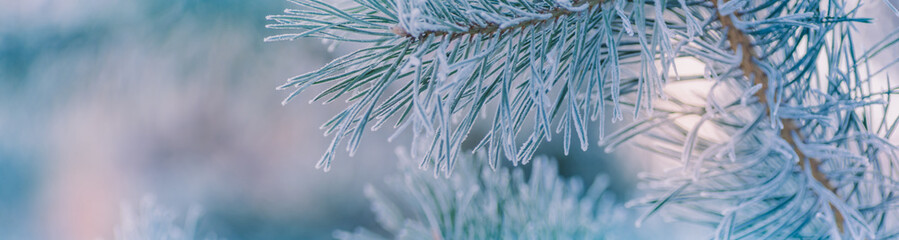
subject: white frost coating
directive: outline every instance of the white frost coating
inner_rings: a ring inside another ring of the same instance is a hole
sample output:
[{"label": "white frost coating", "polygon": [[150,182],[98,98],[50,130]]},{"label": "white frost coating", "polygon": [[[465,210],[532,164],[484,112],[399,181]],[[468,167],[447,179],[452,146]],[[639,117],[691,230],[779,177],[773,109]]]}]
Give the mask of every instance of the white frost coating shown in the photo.
[{"label": "white frost coating", "polygon": [[[683,8],[688,12],[685,14],[687,18],[687,30],[688,28],[687,34],[689,40],[686,42],[692,42],[697,33],[701,33],[703,31],[699,21],[692,13],[689,8]],[[682,6],[687,6],[687,5],[685,0],[678,0],[678,3]]]},{"label": "white frost coating", "polygon": [[[701,118],[693,127],[691,131],[686,135],[686,140],[684,144],[681,159],[682,164],[685,166],[689,165],[689,161],[692,157],[693,153],[693,149],[695,146],[695,142],[699,131],[702,126],[706,121],[710,119],[711,114],[704,114]],[[685,172],[688,169],[684,168]]]},{"label": "white frost coating", "polygon": [[537,55],[536,44],[531,44],[529,47],[529,61],[536,64],[530,64],[529,69],[530,80],[528,83],[530,93],[529,96],[536,104],[536,114],[537,122],[536,131],[542,131],[547,141],[551,140],[550,126],[551,122],[549,114],[549,98],[547,95],[551,89],[551,85],[546,81],[548,69],[549,64],[542,64],[546,59],[546,55],[539,57]]},{"label": "white frost coating", "polygon": [[756,84],[745,91],[744,91],[740,98],[740,102],[741,106],[745,106],[752,101],[757,101],[757,99],[755,99],[755,94],[762,88],[762,84]]},{"label": "white frost coating", "polygon": [[720,15],[724,16],[731,15],[737,10],[744,9],[745,7],[749,2],[748,0],[732,0],[730,1],[716,0],[717,2],[718,10]]},{"label": "white frost coating", "polygon": [[745,53],[743,52],[743,48],[737,48],[734,54],[735,55],[724,55],[727,56],[732,56],[727,59],[727,61],[723,61],[723,62],[728,64],[733,67],[739,67],[741,63],[743,58],[743,54],[752,54],[750,53]]},{"label": "white frost coating", "polygon": [[[612,79],[611,88],[611,96],[613,104],[612,121],[613,123],[624,119],[620,107],[619,99],[620,95],[620,72],[621,70],[619,64],[618,52],[616,48],[618,46],[614,32],[610,31],[606,31],[606,36],[604,37],[607,41],[607,46],[610,46],[609,55],[606,61],[611,61],[605,65],[609,72],[606,76]],[[612,15],[610,11],[606,16],[604,23],[606,29],[612,29]],[[625,26],[629,26],[630,23],[628,22]],[[619,14],[624,13],[619,10]]]},{"label": "white frost coating", "polygon": [[787,106],[781,106],[780,109],[779,114],[781,118],[793,119],[810,120],[814,120],[829,127],[835,127],[835,119],[833,119],[825,113],[821,113],[811,112],[806,108],[802,108]]},{"label": "white frost coating", "polygon": [[491,24],[504,22],[507,18],[501,15],[497,14],[480,11],[477,12],[477,15],[483,19],[485,23],[489,23]]},{"label": "white frost coating", "polygon": [[717,65],[739,66],[739,65],[742,60],[742,49],[740,48],[733,54],[732,54],[721,49],[716,49],[712,50],[708,49],[699,49],[689,46],[687,46],[679,50],[688,53],[701,60],[708,63],[713,63]]},{"label": "white frost coating", "polygon": [[447,58],[447,50],[450,41],[445,37],[443,37],[436,51],[437,72],[436,75],[436,86],[437,94],[440,95],[445,92],[445,87],[451,84],[447,82],[447,77],[449,76],[451,69],[449,69],[450,64]]},{"label": "white frost coating", "polygon": [[714,79],[714,84],[710,88],[706,99],[707,103],[706,106],[706,110],[709,114],[713,114],[717,115],[726,113],[726,111],[719,101],[716,91],[721,87],[722,83],[721,79]]},{"label": "white frost coating", "polygon": [[500,28],[508,28],[522,23],[527,21],[534,20],[534,18],[526,17],[519,17],[517,18],[511,19],[503,22],[501,23]]},{"label": "white frost coating", "polygon": [[872,227],[857,209],[857,206],[848,206],[846,202],[836,196],[828,189],[815,180],[809,168],[805,168],[804,175],[808,178],[809,186],[824,200],[839,211],[845,218],[845,228],[853,239],[875,239],[875,232]]},{"label": "white frost coating", "polygon": [[[767,63],[754,60],[752,61],[764,72],[768,79],[768,87],[765,93],[767,108],[771,110],[768,111],[771,127],[775,129],[782,129],[782,124],[781,119],[778,114],[781,106],[779,99],[774,98],[777,96],[784,96],[783,91],[784,89],[780,83],[786,81],[778,71],[774,69]],[[755,79],[749,79],[753,82],[757,82]]]},{"label": "white frost coating", "polygon": [[552,17],[552,14],[546,13],[536,13],[528,11],[523,10],[516,7],[514,7],[504,3],[501,3],[499,6],[506,10],[508,10],[512,12],[516,15],[526,18],[529,18],[535,20],[544,20],[548,19]]},{"label": "white frost coating", "polygon": [[743,21],[734,15],[730,15],[733,21],[734,26],[742,31],[748,31],[767,26],[772,26],[772,25],[780,27],[789,26],[799,26],[814,29],[818,29],[818,26],[814,24],[802,21],[800,20],[810,20],[814,17],[814,13],[800,13],[798,14],[788,15],[774,18],[770,18],[762,20],[749,22],[747,21]]},{"label": "white frost coating", "polygon": [[422,12],[423,6],[428,2],[424,0],[400,0],[396,2],[396,8],[398,20],[398,25],[408,34],[412,36],[420,36],[424,33],[430,31],[436,31],[445,30],[445,28],[437,24]]},{"label": "white frost coating", "polygon": [[[628,16],[625,12],[624,10],[625,6],[625,1],[616,1],[614,7],[614,9],[623,24],[622,25],[628,35],[632,36],[634,35],[634,31]],[[607,18],[611,18],[610,14]]]},{"label": "white frost coating", "polygon": [[[413,119],[415,123],[415,129],[424,129],[426,132],[431,133],[435,131],[431,126],[429,118],[430,108],[428,108],[429,102],[425,102],[417,91],[413,91],[412,95]],[[425,53],[426,48],[421,48],[409,57],[419,60]],[[416,79],[422,75],[422,70],[420,65],[414,68],[414,74],[416,75]],[[413,89],[421,89],[421,85],[420,81],[413,81]],[[432,40],[428,38],[425,43],[430,43]],[[416,134],[420,131],[414,131]],[[417,148],[411,148],[414,150]]]},{"label": "white frost coating", "polygon": [[283,34],[279,35],[271,36],[265,38],[264,41],[265,42],[283,41],[286,40],[292,41],[296,39],[297,38],[301,37],[301,34]]},{"label": "white frost coating", "polygon": [[405,72],[414,71],[412,70],[418,67],[421,66],[421,61],[418,57],[414,56],[410,56],[408,59],[408,61],[404,65],[401,70],[401,72]]},{"label": "white frost coating", "polygon": [[555,3],[559,4],[560,8],[573,12],[581,12],[587,10],[590,6],[587,4],[582,4],[576,7],[572,5],[574,4],[569,0],[559,0]]},{"label": "white frost coating", "polygon": [[857,154],[850,151],[834,147],[829,145],[823,144],[810,143],[808,144],[799,142],[797,145],[803,153],[809,157],[823,160],[834,159],[843,159],[857,162],[861,164],[865,164],[865,157]]}]

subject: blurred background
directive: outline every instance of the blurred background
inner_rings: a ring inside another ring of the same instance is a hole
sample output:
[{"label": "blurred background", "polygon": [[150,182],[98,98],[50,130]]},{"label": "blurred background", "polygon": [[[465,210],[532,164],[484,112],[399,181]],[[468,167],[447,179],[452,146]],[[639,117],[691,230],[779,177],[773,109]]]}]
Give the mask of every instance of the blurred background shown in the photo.
[{"label": "blurred background", "polygon": [[[0,239],[110,239],[122,220],[122,204],[134,204],[145,196],[154,195],[160,205],[170,206],[176,212],[185,212],[194,205],[203,207],[199,230],[228,239],[329,239],[335,229],[351,230],[357,226],[377,228],[362,189],[367,183],[382,187],[384,177],[395,172],[396,161],[393,149],[410,141],[403,138],[388,144],[389,129],[367,133],[356,157],[339,154],[330,173],[323,173],[313,167],[331,140],[317,128],[346,105],[305,104],[321,88],[310,90],[285,107],[279,103],[290,92],[273,90],[287,78],[318,68],[329,60],[353,50],[353,46],[341,46],[331,52],[317,39],[263,44],[263,37],[279,33],[264,28],[266,15],[279,13],[290,4],[281,0],[179,0],[167,1],[145,0],[0,0]],[[562,175],[591,179],[598,174],[610,174],[614,190],[622,201],[633,195],[635,174],[646,167],[643,158],[625,159],[605,154],[597,147],[563,156],[559,146],[544,144],[540,153],[560,159]],[[649,222],[642,231],[645,237],[654,232],[666,236],[697,236],[693,228]]]},{"label": "blurred background", "polygon": [[[385,176],[395,171],[394,148],[410,141],[403,138],[388,144],[389,129],[367,133],[359,153],[352,158],[341,152],[330,173],[324,173],[313,167],[331,140],[317,127],[346,106],[340,103],[326,105],[305,103],[320,89],[313,89],[285,107],[279,103],[290,92],[273,90],[288,78],[317,68],[354,48],[344,45],[331,52],[318,39],[264,44],[262,38],[279,32],[264,28],[266,15],[279,13],[291,4],[281,0],[252,1],[232,0],[125,1],[115,0],[1,0],[0,5],[0,239],[110,239],[121,220],[122,204],[136,204],[145,195],[154,195],[158,203],[184,213],[191,205],[204,208],[199,228],[229,239],[326,239],[335,229],[351,230],[357,226],[376,228],[369,204],[361,192],[366,183],[381,187]],[[558,150],[546,153],[561,157],[565,175],[581,175],[588,179],[607,169],[621,169],[597,148],[590,153],[577,152],[566,158]],[[615,177],[634,176],[624,171],[615,171]],[[614,187],[620,192],[631,187],[623,185]]]}]

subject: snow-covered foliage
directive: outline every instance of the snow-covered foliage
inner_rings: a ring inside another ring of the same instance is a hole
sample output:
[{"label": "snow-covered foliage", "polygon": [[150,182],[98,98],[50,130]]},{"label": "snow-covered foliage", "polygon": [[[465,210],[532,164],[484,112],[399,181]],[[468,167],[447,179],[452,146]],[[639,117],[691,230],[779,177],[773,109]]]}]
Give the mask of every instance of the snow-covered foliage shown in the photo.
[{"label": "snow-covered foliage", "polygon": [[[834,0],[630,1],[617,0],[547,1],[458,0],[452,1],[394,0],[359,0],[351,7],[339,9],[315,0],[296,0],[303,9],[286,11],[286,15],[270,16],[271,28],[302,29],[302,33],[268,37],[268,41],[309,37],[369,43],[368,47],[333,61],[322,69],[290,79],[282,88],[297,88],[292,96],[313,84],[330,84],[330,88],[314,99],[329,102],[347,94],[352,105],[323,126],[335,139],[318,166],[328,169],[337,145],[345,140],[352,153],[367,125],[375,129],[395,118],[399,132],[409,128],[415,137],[413,157],[447,175],[454,169],[458,150],[479,117],[492,118],[492,126],[475,149],[486,149],[489,165],[495,167],[501,157],[516,163],[527,163],[540,142],[552,140],[553,130],[560,133],[566,153],[573,134],[584,149],[590,145],[586,133],[593,120],[601,133],[606,120],[622,120],[623,111],[632,110],[635,121],[598,141],[610,151],[632,139],[646,149],[677,161],[678,169],[643,176],[648,195],[629,204],[650,207],[644,218],[662,211],[674,218],[714,226],[717,239],[849,238],[854,239],[889,239],[899,237],[899,196],[899,160],[896,146],[888,141],[899,123],[888,106],[895,89],[883,71],[897,62],[890,60],[886,66],[871,67],[870,60],[899,41],[896,31],[870,48],[862,49],[853,36],[854,26],[874,21],[855,14],[861,1]],[[689,94],[663,92],[673,82],[683,83],[711,82],[700,103],[685,100]],[[704,62],[704,75],[678,76],[673,60],[687,57]]]},{"label": "snow-covered foliage", "polygon": [[586,189],[580,178],[564,179],[557,174],[558,170],[554,160],[544,157],[537,157],[533,163],[529,178],[521,168],[508,169],[503,167],[495,171],[488,167],[485,154],[481,153],[473,155],[462,154],[462,158],[450,179],[436,178],[425,171],[421,171],[412,160],[403,157],[400,161],[402,175],[388,179],[387,185],[392,187],[392,191],[382,192],[369,185],[365,190],[365,194],[372,202],[372,208],[381,227],[388,232],[390,236],[382,236],[372,231],[360,228],[352,232],[335,232],[335,238],[346,240],[387,239],[602,239],[615,234],[624,234],[621,228],[626,213],[615,207],[614,196],[607,192],[608,180],[603,176],[599,177]]},{"label": "snow-covered foliage", "polygon": [[[584,150],[591,144],[588,139],[589,121],[598,119],[600,132],[604,129],[603,120],[610,118],[614,121],[623,119],[621,106],[633,104],[649,109],[654,95],[658,97],[680,47],[701,29],[693,8],[704,6],[703,2],[685,1],[646,3],[642,1],[496,1],[359,0],[350,7],[341,9],[315,0],[291,0],[301,9],[287,9],[284,14],[267,17],[276,22],[267,26],[276,29],[299,29],[303,32],[268,37],[266,41],[289,40],[304,37],[312,37],[341,42],[369,42],[368,47],[339,58],[318,70],[289,79],[280,89],[296,88],[285,102],[311,85],[327,83],[331,87],[313,99],[329,102],[345,96],[352,105],[323,126],[327,134],[333,134],[335,139],[317,166],[328,170],[339,143],[346,142],[349,153],[354,153],[366,128],[378,129],[393,118],[399,133],[409,129],[415,137],[412,143],[425,146],[423,153],[413,152],[412,156],[424,161],[433,161],[435,173],[441,171],[447,174],[457,158],[456,154],[480,116],[492,118],[489,132],[477,147],[486,149],[493,167],[502,156],[514,163],[528,163],[540,142],[552,140],[552,131],[564,132],[561,138],[567,151],[574,134]],[[636,103],[622,103],[621,94],[636,94]],[[653,21],[654,16],[665,15],[666,21]]]},{"label": "snow-covered foliage", "polygon": [[[681,163],[681,167],[662,174],[645,176],[645,186],[652,192],[647,197],[633,201],[632,205],[652,206],[646,217],[664,207],[679,218],[706,224],[717,228],[715,239],[818,239],[822,238],[877,239],[899,238],[899,214],[897,210],[899,171],[898,148],[888,141],[898,124],[896,113],[886,109],[894,89],[887,77],[870,67],[868,61],[899,38],[896,33],[870,49],[860,49],[854,41],[852,26],[868,20],[854,14],[857,4],[845,1],[731,1],[718,6],[720,17],[732,21],[713,21],[708,32],[684,49],[707,63],[706,78],[714,83],[705,96],[705,104],[667,104],[646,120],[637,122],[610,136],[608,143],[611,147],[621,140],[640,134],[638,145]],[[688,124],[677,124],[688,117],[694,120]],[[734,40],[736,34],[742,34],[746,40]],[[701,42],[730,44],[702,45]]]}]

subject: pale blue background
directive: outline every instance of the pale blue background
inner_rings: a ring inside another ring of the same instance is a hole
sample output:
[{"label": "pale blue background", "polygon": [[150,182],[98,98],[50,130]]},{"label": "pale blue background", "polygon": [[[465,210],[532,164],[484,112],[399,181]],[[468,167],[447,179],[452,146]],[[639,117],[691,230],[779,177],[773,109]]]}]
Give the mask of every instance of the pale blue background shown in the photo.
[{"label": "pale blue background", "polygon": [[[278,13],[289,4],[280,0],[166,0],[0,0],[0,239],[110,239],[120,220],[120,205],[135,202],[147,195],[155,195],[159,203],[181,212],[196,204],[206,210],[199,229],[230,239],[328,239],[334,229],[350,230],[356,226],[376,227],[361,188],[368,182],[382,187],[382,178],[393,171],[395,164],[393,149],[409,139],[386,143],[390,130],[367,134],[356,157],[339,155],[330,174],[312,168],[330,141],[317,127],[346,105],[306,104],[314,89],[283,108],[279,103],[288,92],[274,90],[284,79],[316,68],[355,46],[341,46],[332,53],[316,39],[263,44],[263,37],[281,32],[264,29],[265,15]],[[559,145],[546,145],[541,152],[561,158],[563,175],[591,178],[602,171],[612,175],[616,192],[623,200],[631,196],[640,157],[612,159],[593,146],[587,154],[577,150],[569,157],[562,156]],[[641,231],[644,236],[704,236],[693,228],[662,224],[655,218]],[[895,25],[883,24],[882,29],[895,29]]]}]

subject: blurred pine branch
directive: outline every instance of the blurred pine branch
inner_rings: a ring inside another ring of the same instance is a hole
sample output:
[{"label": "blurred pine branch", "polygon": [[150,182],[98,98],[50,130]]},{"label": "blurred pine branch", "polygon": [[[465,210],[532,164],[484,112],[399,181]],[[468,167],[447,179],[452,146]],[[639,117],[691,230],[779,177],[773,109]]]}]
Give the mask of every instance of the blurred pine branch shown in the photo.
[{"label": "blurred pine branch", "polygon": [[122,206],[122,221],[115,231],[115,239],[120,240],[180,240],[201,239],[214,240],[219,238],[212,233],[202,234],[197,232],[198,221],[202,211],[197,207],[190,208],[186,215],[182,216],[167,208],[156,203],[155,197],[149,196],[145,196],[136,207],[126,204]]},{"label": "blurred pine branch", "polygon": [[435,178],[428,173],[418,169],[413,161],[401,156],[400,167],[402,175],[391,178],[387,181],[392,191],[386,194],[369,185],[365,190],[365,194],[372,202],[372,210],[376,213],[379,225],[391,235],[384,237],[372,231],[360,228],[352,232],[337,232],[334,237],[345,240],[389,239],[605,239],[611,236],[621,236],[625,234],[621,225],[626,216],[625,212],[614,207],[614,197],[604,189],[609,185],[607,176],[600,176],[587,188],[579,178],[565,180],[559,176],[555,161],[544,157],[537,157],[527,177],[521,168],[493,170],[487,166],[483,152],[472,155],[465,154],[450,179]]}]

